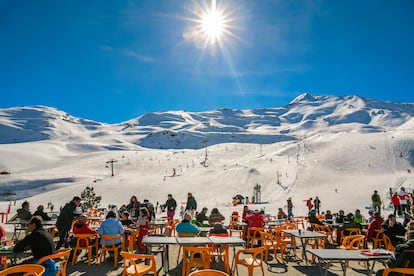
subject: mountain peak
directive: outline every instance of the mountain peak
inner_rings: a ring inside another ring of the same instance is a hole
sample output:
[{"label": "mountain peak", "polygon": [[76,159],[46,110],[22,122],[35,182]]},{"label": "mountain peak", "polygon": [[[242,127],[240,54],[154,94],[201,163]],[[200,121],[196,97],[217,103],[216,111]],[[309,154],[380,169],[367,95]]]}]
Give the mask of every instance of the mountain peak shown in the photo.
[{"label": "mountain peak", "polygon": [[317,99],[315,97],[308,93],[303,93],[295,98],[294,100],[289,103],[289,105],[292,105],[301,102],[313,102]]}]

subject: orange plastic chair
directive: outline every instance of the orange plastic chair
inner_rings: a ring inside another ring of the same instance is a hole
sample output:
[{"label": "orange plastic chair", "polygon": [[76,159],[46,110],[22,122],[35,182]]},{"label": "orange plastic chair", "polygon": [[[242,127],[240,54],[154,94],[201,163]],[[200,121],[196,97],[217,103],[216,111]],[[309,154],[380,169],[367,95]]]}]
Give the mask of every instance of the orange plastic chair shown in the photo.
[{"label": "orange plastic chair", "polygon": [[[237,275],[239,275],[237,267],[237,265],[242,265],[247,267],[249,276],[253,276],[253,271],[255,267],[260,267],[262,271],[262,276],[264,276],[263,259],[265,249],[262,245],[261,247],[244,249],[241,249],[236,252],[236,255],[234,261],[233,275],[235,275],[235,271],[237,271]],[[243,258],[242,259],[240,255],[244,256],[246,255],[249,257]]]},{"label": "orange plastic chair", "polygon": [[206,269],[210,268],[210,248],[208,247],[199,247],[187,246],[183,246],[183,253],[182,272],[182,276],[188,275],[190,272],[192,267],[193,268],[201,268]]},{"label": "orange plastic chair", "polygon": [[381,246],[382,241],[383,243],[383,238],[384,234],[382,230],[380,229],[375,229],[374,231],[373,229],[374,235],[372,238],[373,246],[374,249],[379,249]]},{"label": "orange plastic chair", "polygon": [[[221,259],[223,262],[224,268],[227,273],[230,273],[229,253],[229,245],[217,245],[211,244],[210,246],[209,244],[210,252],[210,260],[212,260]],[[217,236],[226,237],[230,236],[227,234],[209,234],[210,238],[212,236]]]},{"label": "orange plastic chair", "polygon": [[[72,261],[72,266],[76,263],[78,255],[77,254],[78,252],[83,250],[87,250],[88,256],[88,266],[90,266],[90,264],[92,257],[92,253],[95,248],[96,260],[97,263],[98,261],[99,240],[97,234],[75,234],[76,242],[74,249]],[[93,243],[89,242],[93,240]]]},{"label": "orange plastic chair", "polygon": [[57,263],[59,264],[59,267],[56,276],[66,276],[66,272],[67,264],[69,260],[70,253],[72,249],[68,249],[64,248],[66,249],[61,249],[56,252],[56,253],[49,255],[43,257],[38,260],[36,264],[40,265],[47,260],[52,259]]},{"label": "orange plastic chair", "polygon": [[265,230],[264,229],[263,227],[248,227],[247,230],[247,236],[246,243],[246,247],[254,247],[255,243],[255,242],[260,240],[260,232]]},{"label": "orange plastic chair", "polygon": [[222,271],[211,269],[202,269],[204,270],[199,270],[191,272],[188,276],[229,276],[229,274]]},{"label": "orange plastic chair", "polygon": [[349,235],[351,236],[347,236],[344,238],[340,247],[341,249],[352,250],[358,250],[363,248],[364,244],[365,236],[363,235]]},{"label": "orange plastic chair", "polygon": [[385,268],[382,275],[384,276],[388,276],[390,272],[400,273],[402,275],[414,275],[414,268]]},{"label": "orange plastic chair", "polygon": [[[178,237],[194,237],[198,236],[198,234],[190,233],[178,233]],[[180,245],[178,250],[177,259],[177,264],[179,263],[180,253],[181,255],[182,246]]]},{"label": "orange plastic chair", "polygon": [[318,227],[318,231],[323,232],[327,237],[327,241],[332,244],[334,243],[333,232],[333,231],[329,226],[323,225],[319,225]]},{"label": "orange plastic chair", "polygon": [[[155,275],[157,275],[155,257],[151,255],[146,255],[130,253],[123,251],[122,250],[121,254],[123,258],[123,271],[122,276],[132,275],[137,276],[145,275],[152,272]],[[135,260],[144,260],[144,261],[137,264]],[[149,264],[147,264],[146,260],[149,260]]]},{"label": "orange plastic chair", "polygon": [[134,248],[136,244],[137,238],[139,236],[139,232],[140,232],[139,228],[135,229],[134,229],[128,237],[128,248],[129,252],[134,252]]},{"label": "orange plastic chair", "polygon": [[58,233],[58,229],[59,228],[55,227],[51,230],[50,234],[51,236],[53,241],[57,242],[59,238]]},{"label": "orange plastic chair", "polygon": [[[116,235],[105,234],[101,235],[101,240],[103,240],[103,244],[101,250],[99,265],[103,262],[106,256],[106,253],[112,251],[114,255],[114,266],[117,266],[119,253],[124,247],[124,236],[122,235]],[[117,245],[115,240],[118,240],[116,239],[121,239],[121,243]],[[108,241],[111,243],[107,244],[107,242]]]},{"label": "orange plastic chair", "polygon": [[42,276],[45,271],[45,267],[35,264],[21,264],[23,265],[19,265],[8,268],[1,271],[0,272],[0,276],[4,276],[11,275],[17,273],[24,273],[23,276]]},{"label": "orange plastic chair", "polygon": [[284,258],[283,256],[285,251],[285,246],[278,237],[270,233],[264,232],[260,232],[261,236],[261,242],[265,249],[265,261],[268,262],[269,256],[269,252],[272,248],[275,260],[277,257],[277,251],[280,250],[281,255],[281,259],[283,262]]},{"label": "orange plastic chair", "polygon": [[383,235],[383,240],[385,249],[389,251],[395,251],[395,247],[394,246],[391,242],[390,238],[386,235]]},{"label": "orange plastic chair", "polygon": [[3,269],[6,269],[7,267],[7,257],[5,256],[1,256],[0,259],[0,263],[3,264]]}]

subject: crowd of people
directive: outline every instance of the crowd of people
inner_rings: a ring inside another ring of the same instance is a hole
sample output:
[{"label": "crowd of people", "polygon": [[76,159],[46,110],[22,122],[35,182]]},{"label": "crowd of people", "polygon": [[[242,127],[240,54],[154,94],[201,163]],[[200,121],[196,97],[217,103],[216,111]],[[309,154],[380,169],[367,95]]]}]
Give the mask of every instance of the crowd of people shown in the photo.
[{"label": "crowd of people", "polygon": [[[13,247],[16,252],[22,251],[26,246],[30,246],[35,261],[44,256],[54,253],[63,246],[68,247],[72,245],[69,233],[72,229],[73,234],[115,234],[124,235],[128,238],[130,227],[138,227],[140,231],[136,241],[136,246],[139,253],[146,253],[146,247],[142,242],[143,237],[148,234],[150,222],[154,219],[158,202],[156,207],[145,198],[141,203],[134,194],[127,204],[122,205],[118,210],[109,210],[104,220],[96,230],[88,224],[88,216],[84,213],[76,213],[75,211],[81,204],[82,199],[76,196],[62,208],[56,222],[59,238],[56,245],[50,235],[46,234],[42,226],[42,221],[52,219],[44,210],[44,205],[39,205],[33,215],[30,210],[30,205],[28,201],[24,201],[16,214],[11,220],[18,219],[29,221],[28,226],[28,235]],[[411,240],[414,236],[414,222],[409,215],[401,222],[397,219],[403,215],[411,213],[412,194],[407,193],[402,186],[399,191],[392,194],[391,201],[394,207],[394,212],[389,214],[385,219],[381,214],[381,200],[378,191],[374,191],[371,197],[372,203],[372,208],[368,213],[368,217],[364,217],[359,209],[346,213],[342,209],[332,213],[331,210],[321,211],[321,201],[318,196],[304,200],[309,211],[307,218],[309,224],[330,225],[337,225],[340,232],[346,235],[349,228],[358,229],[365,235],[365,247],[372,242],[377,230],[388,236],[393,246],[397,248],[411,248],[414,244]],[[192,193],[187,193],[187,200],[181,221],[176,225],[176,233],[200,234],[200,227],[211,227],[211,233],[226,234],[227,230],[223,227],[225,218],[217,207],[211,209],[210,214],[208,208],[204,207],[198,212],[197,202]],[[244,205],[240,220],[247,225],[243,237],[253,234],[248,230],[252,227],[264,227],[266,219],[263,212],[256,209],[251,211],[248,205]],[[166,212],[166,218],[172,220],[176,217],[177,203],[172,194],[168,194],[165,204],[161,204],[161,210]],[[294,206],[290,196],[286,203],[287,213],[280,207],[275,214],[276,219],[289,221],[294,218],[293,210]],[[6,235],[4,228],[0,226],[0,238],[5,239]],[[393,265],[399,265],[401,256],[397,256]],[[52,262],[47,269],[53,271],[54,267]],[[105,241],[99,240],[101,247]],[[122,242],[119,238],[116,243]]]}]

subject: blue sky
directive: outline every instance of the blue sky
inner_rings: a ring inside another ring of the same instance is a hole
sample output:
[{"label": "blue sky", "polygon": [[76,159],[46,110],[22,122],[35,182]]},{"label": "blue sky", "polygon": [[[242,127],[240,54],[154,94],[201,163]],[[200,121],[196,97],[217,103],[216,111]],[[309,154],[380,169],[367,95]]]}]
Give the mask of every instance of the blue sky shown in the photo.
[{"label": "blue sky", "polygon": [[202,111],[221,108],[247,109],[285,105],[302,93],[337,95],[355,95],[387,101],[414,102],[414,0],[392,1],[378,0],[372,1],[348,0],[319,1],[259,0],[217,1],[217,7],[225,15],[227,35],[222,36],[219,43],[205,45],[203,36],[189,37],[197,26],[194,21],[212,2],[178,0],[118,1],[93,0],[87,1],[24,1],[0,0],[0,108],[27,105],[46,105],[61,109],[75,116],[110,123],[122,122],[150,112],[173,110]]}]

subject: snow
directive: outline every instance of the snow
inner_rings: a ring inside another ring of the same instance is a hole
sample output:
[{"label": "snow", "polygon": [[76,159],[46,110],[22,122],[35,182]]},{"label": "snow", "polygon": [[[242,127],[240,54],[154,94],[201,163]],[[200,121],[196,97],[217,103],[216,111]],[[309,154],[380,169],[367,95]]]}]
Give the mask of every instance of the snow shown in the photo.
[{"label": "snow", "polygon": [[[334,97],[305,94],[293,100],[288,106],[248,110],[223,109],[203,112],[174,111],[150,113],[123,123],[112,125],[75,117],[51,107],[40,106],[0,109],[0,171],[10,172],[10,175],[0,175],[0,190],[11,190],[17,194],[16,205],[11,206],[13,214],[25,199],[30,202],[32,211],[40,204],[46,205],[51,201],[56,208],[69,201],[88,186],[94,187],[96,194],[102,196],[102,206],[127,204],[133,194],[140,200],[149,199],[153,204],[165,202],[170,192],[178,202],[185,202],[187,193],[192,192],[198,203],[199,209],[217,207],[228,219],[233,209],[241,212],[242,206],[231,206],[231,198],[237,194],[252,198],[254,185],[261,184],[261,201],[267,204],[252,205],[250,209],[265,209],[265,213],[276,214],[278,208],[286,206],[286,199],[292,196],[295,215],[306,215],[305,198],[319,196],[323,210],[354,212],[357,207],[366,215],[372,192],[378,190],[387,207],[389,201],[387,197],[389,189],[403,186],[410,190],[414,187],[414,105],[409,103],[380,102],[355,96]],[[115,176],[111,176],[111,169],[106,167],[106,162],[112,159],[117,160],[114,164]],[[0,211],[7,210],[8,201],[2,197]],[[172,177],[175,168],[178,176]]]}]

